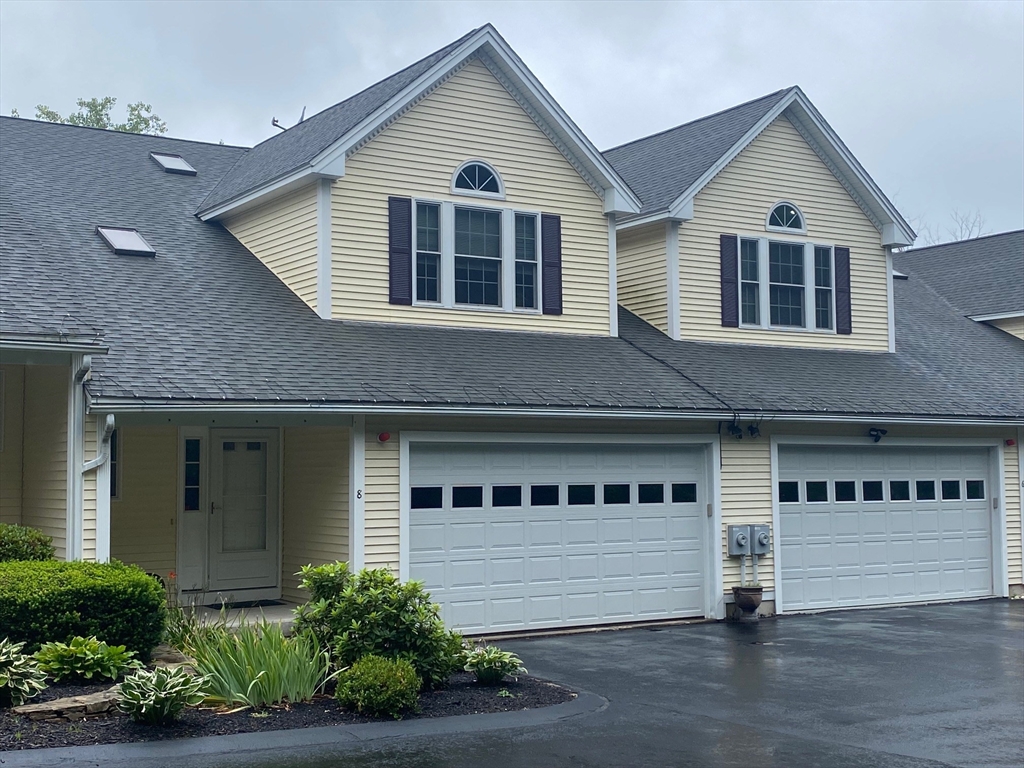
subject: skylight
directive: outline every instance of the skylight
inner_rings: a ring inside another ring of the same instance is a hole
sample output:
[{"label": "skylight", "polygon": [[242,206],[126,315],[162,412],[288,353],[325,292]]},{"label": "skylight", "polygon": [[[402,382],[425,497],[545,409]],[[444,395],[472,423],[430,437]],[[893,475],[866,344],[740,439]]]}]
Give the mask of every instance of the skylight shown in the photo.
[{"label": "skylight", "polygon": [[164,172],[193,176],[197,175],[197,171],[186,161],[180,155],[151,152],[150,156],[155,161],[166,171]]},{"label": "skylight", "polygon": [[155,251],[135,229],[108,227],[100,227],[96,229],[116,255],[155,256]]}]

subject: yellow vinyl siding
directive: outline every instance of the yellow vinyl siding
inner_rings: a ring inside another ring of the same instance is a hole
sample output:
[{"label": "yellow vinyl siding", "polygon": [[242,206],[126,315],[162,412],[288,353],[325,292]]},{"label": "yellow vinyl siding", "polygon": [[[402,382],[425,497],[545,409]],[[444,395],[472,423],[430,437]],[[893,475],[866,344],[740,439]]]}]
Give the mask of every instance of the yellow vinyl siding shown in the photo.
[{"label": "yellow vinyl siding", "polygon": [[364,526],[364,563],[367,568],[386,567],[397,573],[399,569],[399,534],[400,526],[399,509],[400,463],[399,432],[391,431],[389,442],[381,443],[375,438],[385,427],[375,427],[368,425],[365,432]]},{"label": "yellow vinyl siding", "polygon": [[224,225],[242,244],[262,261],[275,275],[312,308],[316,309],[317,287],[317,196],[315,183],[273,201],[267,204],[224,221]]},{"label": "yellow vinyl siding", "polygon": [[22,523],[39,529],[53,537],[57,559],[64,559],[66,554],[67,500],[67,474],[68,400],[69,374],[68,367],[32,365],[25,367],[24,384],[24,423],[22,507]]},{"label": "yellow vinyl siding", "polygon": [[1004,446],[1004,468],[1006,528],[1006,537],[1008,557],[1008,583],[1012,585],[1024,584],[1024,553],[1022,553],[1022,482],[1018,452],[1021,448],[1018,441],[1014,446]]},{"label": "yellow vinyl siding", "polygon": [[661,331],[668,333],[667,298],[666,228],[663,222],[623,230],[617,234],[617,272],[618,302]]},{"label": "yellow vinyl siding", "polygon": [[176,568],[177,473],[178,453],[177,428],[170,426],[130,426],[118,428],[121,475],[120,500],[111,500],[111,557],[138,565],[148,572],[156,573],[166,580]]},{"label": "yellow vinyl siding", "polygon": [[303,565],[348,560],[349,518],[348,505],[349,431],[342,427],[296,427],[283,430],[284,461],[283,484],[282,596],[286,599],[304,602],[310,595],[298,587],[299,578],[295,575]]},{"label": "yellow vinyl siding", "polygon": [[[849,194],[785,117],[779,117],[729,164],[694,199],[694,220],[681,224],[679,245],[681,338],[691,340],[888,351],[888,300],[886,260],[879,233]],[[851,263],[852,335],[802,331],[731,328],[721,326],[720,271],[720,238],[722,234],[744,235],[782,241],[812,242],[849,247]],[[783,199],[799,206],[806,219],[807,235],[789,235],[765,231],[765,219],[772,206]]]},{"label": "yellow vinyl siding", "polygon": [[1000,320],[989,321],[989,324],[994,326],[1005,332],[1015,336],[1024,340],[1024,316],[1019,317],[1007,318]]},{"label": "yellow vinyl siding", "polygon": [[[479,61],[472,61],[346,161],[345,176],[333,184],[332,195],[333,314],[334,318],[608,335],[610,331],[608,277],[608,229],[602,201],[510,95]],[[460,205],[515,207],[561,215],[562,232],[563,315],[557,316],[470,309],[443,309],[389,304],[388,195],[456,201]],[[504,202],[450,194],[451,174],[467,159],[481,159],[496,167],[507,190]]]},{"label": "yellow vinyl siding", "polygon": [[2,381],[2,402],[0,406],[3,410],[0,420],[2,431],[0,435],[0,523],[18,524],[22,523],[22,463],[24,407],[24,365],[2,365],[0,369],[0,381]]},{"label": "yellow vinyl siding", "polygon": [[[82,482],[83,494],[83,536],[82,559],[86,561],[96,561],[97,483],[97,470],[93,469],[83,474]],[[96,457],[97,449],[97,424],[95,415],[87,415],[85,419],[84,432],[84,460],[88,461]]]}]

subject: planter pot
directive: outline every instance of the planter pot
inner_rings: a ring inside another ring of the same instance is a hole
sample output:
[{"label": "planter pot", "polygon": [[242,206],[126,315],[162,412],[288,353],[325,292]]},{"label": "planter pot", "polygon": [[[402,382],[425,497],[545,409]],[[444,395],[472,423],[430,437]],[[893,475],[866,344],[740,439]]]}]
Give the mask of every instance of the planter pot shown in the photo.
[{"label": "planter pot", "polygon": [[746,614],[754,614],[761,603],[763,587],[746,587],[738,586],[732,588],[736,605]]}]

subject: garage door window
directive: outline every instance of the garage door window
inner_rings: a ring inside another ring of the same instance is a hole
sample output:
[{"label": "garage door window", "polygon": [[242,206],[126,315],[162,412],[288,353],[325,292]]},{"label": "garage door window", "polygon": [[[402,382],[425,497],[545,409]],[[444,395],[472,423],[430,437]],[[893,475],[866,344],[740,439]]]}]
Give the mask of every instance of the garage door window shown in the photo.
[{"label": "garage door window", "polygon": [[672,503],[695,503],[697,491],[695,483],[672,483]]},{"label": "garage door window", "polygon": [[452,508],[482,508],[483,504],[483,486],[452,487]]},{"label": "garage door window", "polygon": [[828,503],[828,481],[806,481],[806,497],[807,503]]},{"label": "garage door window", "polygon": [[895,502],[906,501],[910,501],[910,482],[905,480],[892,480],[889,484],[890,501]]},{"label": "garage door window", "polygon": [[443,505],[443,491],[442,487],[413,487],[411,490],[411,509],[441,509]]},{"label": "garage door window", "polygon": [[848,503],[857,501],[856,486],[856,481],[848,480],[838,480],[834,482],[835,490],[835,501],[838,503]]},{"label": "garage door window", "polygon": [[966,482],[967,500],[981,500],[985,498],[984,480],[967,480]]},{"label": "garage door window", "polygon": [[660,483],[655,484],[647,483],[640,483],[638,486],[638,500],[640,504],[660,504],[664,503],[664,485]]},{"label": "garage door window", "polygon": [[537,507],[548,506],[557,506],[559,503],[559,485],[533,485],[531,488],[531,506]]},{"label": "garage door window", "polygon": [[568,505],[572,506],[589,505],[596,505],[596,495],[595,486],[591,484],[583,485],[571,485],[568,486]]},{"label": "garage door window", "polygon": [[884,501],[883,482],[879,481],[863,481],[862,486],[862,498],[864,502],[877,502]]},{"label": "garage door window", "polygon": [[959,480],[944,480],[941,482],[942,500],[959,500],[961,497],[961,489]]},{"label": "garage door window", "polygon": [[935,482],[931,480],[918,480],[916,483],[916,501],[931,501],[936,499],[935,488]]},{"label": "garage door window", "polygon": [[605,484],[603,487],[603,499],[605,505],[622,505],[630,503],[630,492],[631,486],[628,484]]},{"label": "garage door window", "polygon": [[779,481],[779,499],[780,503],[799,503],[799,483],[794,481]]},{"label": "garage door window", "polygon": [[520,507],[522,504],[522,487],[518,485],[502,485],[500,486],[492,486],[492,507]]}]

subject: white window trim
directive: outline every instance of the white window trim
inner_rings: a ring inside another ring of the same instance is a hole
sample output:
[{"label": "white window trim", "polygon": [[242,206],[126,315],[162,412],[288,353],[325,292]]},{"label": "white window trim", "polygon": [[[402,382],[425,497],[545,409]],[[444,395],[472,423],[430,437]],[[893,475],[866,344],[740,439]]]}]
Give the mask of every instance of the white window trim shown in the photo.
[{"label": "white window trim", "polygon": [[[505,186],[501,176],[492,164],[480,159],[469,159],[462,163],[454,172],[451,177],[450,184],[450,190],[453,195],[466,196],[500,200],[505,200]],[[460,173],[467,167],[476,164],[480,164],[490,170],[498,184],[499,192],[495,193],[478,190],[467,190],[456,187],[456,181]]]},{"label": "white window trim", "polygon": [[[542,223],[540,211],[516,207],[488,205],[477,201],[456,201],[425,198],[413,198],[412,251],[411,259],[413,306],[475,312],[511,314],[540,315],[543,311],[543,284]],[[455,284],[454,213],[456,207],[499,212],[502,217],[501,265],[501,306],[462,304],[454,302]],[[424,301],[416,298],[417,278],[417,239],[416,213],[418,204],[438,205],[440,209],[439,217],[441,258],[439,277],[439,301]],[[519,308],[515,306],[515,215],[535,216],[536,220],[536,284],[534,308]]]},{"label": "white window trim", "polygon": [[[765,230],[771,232],[806,235],[807,233],[807,220],[801,208],[788,200],[780,200],[769,207],[768,211],[765,218]],[[802,225],[802,228],[793,228],[781,227],[769,224],[770,219],[772,214],[779,205],[787,205],[795,209],[800,217]]]},{"label": "white window trim", "polygon": [[[835,244],[814,240],[786,240],[775,237],[769,238],[762,235],[739,234],[737,243],[738,311],[740,329],[756,329],[776,332],[836,335]],[[806,325],[802,327],[770,325],[769,247],[770,242],[802,245],[804,250],[804,297],[803,306]],[[742,277],[742,243],[745,239],[758,242],[759,324],[742,323],[742,288],[744,281]],[[814,250],[819,247],[831,249],[831,310],[832,328],[817,328],[815,305],[816,290],[814,268]],[[797,230],[778,230],[792,234]]]}]

